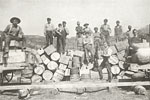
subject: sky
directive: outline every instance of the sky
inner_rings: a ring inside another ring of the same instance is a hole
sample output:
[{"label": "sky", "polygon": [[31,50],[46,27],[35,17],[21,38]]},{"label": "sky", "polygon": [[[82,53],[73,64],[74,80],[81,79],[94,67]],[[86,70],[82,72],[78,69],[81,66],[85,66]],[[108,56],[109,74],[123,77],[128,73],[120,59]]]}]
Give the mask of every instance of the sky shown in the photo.
[{"label": "sky", "polygon": [[82,26],[85,23],[90,23],[89,27],[93,30],[94,27],[100,27],[103,23],[103,21],[106,17],[109,21],[108,22],[112,30],[112,36],[114,33],[114,29],[116,20],[120,20],[124,32],[127,31],[127,27],[128,25],[132,25],[133,27],[138,29],[147,25],[150,24],[150,0],[0,0],[0,30],[4,30],[6,26],[11,23],[9,21],[11,17],[15,16],[20,18],[22,23],[18,24],[22,27],[24,34],[29,35],[39,35],[43,36],[44,34],[44,25],[46,22],[46,18],[49,17],[52,19],[52,22],[56,28],[58,26],[57,25],[63,21],[67,21],[67,26],[69,29],[70,34],[69,37],[74,36],[75,36],[76,32],[75,33],[76,21],[80,21]]}]

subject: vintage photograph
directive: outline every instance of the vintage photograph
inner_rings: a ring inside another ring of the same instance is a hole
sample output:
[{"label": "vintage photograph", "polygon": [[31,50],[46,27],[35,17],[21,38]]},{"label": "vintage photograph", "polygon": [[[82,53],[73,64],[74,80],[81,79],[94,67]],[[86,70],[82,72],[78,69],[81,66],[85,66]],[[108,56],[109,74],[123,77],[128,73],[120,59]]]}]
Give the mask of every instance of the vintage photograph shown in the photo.
[{"label": "vintage photograph", "polygon": [[150,0],[0,0],[0,100],[150,100]]}]

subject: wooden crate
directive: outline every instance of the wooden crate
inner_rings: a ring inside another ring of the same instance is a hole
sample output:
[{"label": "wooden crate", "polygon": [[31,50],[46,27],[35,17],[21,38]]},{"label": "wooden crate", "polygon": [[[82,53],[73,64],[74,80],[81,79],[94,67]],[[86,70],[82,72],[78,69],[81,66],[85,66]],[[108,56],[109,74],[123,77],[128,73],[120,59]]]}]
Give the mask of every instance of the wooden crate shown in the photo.
[{"label": "wooden crate", "polygon": [[60,58],[59,62],[63,64],[64,64],[68,65],[70,58],[69,56],[62,55]]},{"label": "wooden crate", "polygon": [[18,63],[25,62],[26,61],[26,57],[25,52],[23,52],[20,50],[10,50],[9,52],[8,63]]},{"label": "wooden crate", "polygon": [[47,55],[49,55],[56,51],[56,48],[52,45],[49,46],[44,49],[44,50]]}]

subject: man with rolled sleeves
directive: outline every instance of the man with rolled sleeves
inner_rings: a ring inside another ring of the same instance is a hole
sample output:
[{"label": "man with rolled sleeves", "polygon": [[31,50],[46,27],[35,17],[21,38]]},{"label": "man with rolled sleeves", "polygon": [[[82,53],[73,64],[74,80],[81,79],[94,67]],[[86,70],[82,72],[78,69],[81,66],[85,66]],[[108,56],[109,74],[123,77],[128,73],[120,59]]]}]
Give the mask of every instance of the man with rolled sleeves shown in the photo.
[{"label": "man with rolled sleeves", "polygon": [[[25,49],[26,40],[24,36],[24,32],[23,34],[22,29],[18,24],[22,21],[18,18],[16,17],[14,17],[10,19],[10,22],[13,24],[8,25],[3,32],[3,33],[2,37],[5,42],[4,47],[4,56],[3,54],[4,58],[7,58],[8,56],[9,48],[11,40],[22,41],[22,50]],[[5,65],[7,62],[4,62]]]},{"label": "man with rolled sleeves", "polygon": [[66,24],[66,21],[63,21],[62,24],[63,27],[61,33],[61,39],[60,37],[62,44],[62,51],[63,55],[65,52],[66,42],[66,38],[68,34],[69,36],[69,31],[67,27],[66,26],[67,22]]},{"label": "man with rolled sleeves", "polygon": [[53,35],[55,28],[54,30],[54,26],[51,22],[51,18],[47,18],[47,22],[44,27],[44,34],[46,37],[46,46],[52,45],[53,43]]},{"label": "man with rolled sleeves", "polygon": [[98,70],[100,77],[100,79],[103,79],[103,75],[102,70],[103,68],[107,68],[108,74],[108,80],[110,83],[112,79],[111,66],[109,62],[109,59],[112,54],[112,50],[106,42],[103,44],[103,49],[101,57],[102,55],[103,59],[103,60],[100,66],[98,66]]},{"label": "man with rolled sleeves", "polygon": [[106,23],[108,23],[108,19],[104,19],[104,23],[105,24],[101,25],[100,29],[100,33],[104,35],[105,39],[107,42],[108,44],[109,42],[108,41],[110,36],[111,30],[110,26]]},{"label": "man with rolled sleeves", "polygon": [[122,26],[120,25],[120,21],[118,21],[120,20],[116,21],[116,25],[114,29],[116,41],[117,43],[119,40],[119,36],[122,35],[123,30],[122,32]]}]

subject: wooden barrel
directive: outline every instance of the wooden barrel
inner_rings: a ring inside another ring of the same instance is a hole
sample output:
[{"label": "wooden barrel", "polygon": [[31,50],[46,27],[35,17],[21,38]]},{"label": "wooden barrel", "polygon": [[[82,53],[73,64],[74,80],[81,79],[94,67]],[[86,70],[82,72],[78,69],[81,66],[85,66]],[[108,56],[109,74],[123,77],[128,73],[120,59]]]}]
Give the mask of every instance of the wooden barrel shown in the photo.
[{"label": "wooden barrel", "polygon": [[112,65],[118,64],[119,60],[118,60],[117,56],[113,55],[111,56],[110,56],[109,60],[108,58],[109,63],[114,64]]},{"label": "wooden barrel", "polygon": [[111,67],[111,70],[112,74],[116,75],[120,73],[120,69],[118,65],[115,65]]},{"label": "wooden barrel", "polygon": [[38,75],[33,75],[31,79],[32,81],[32,83],[38,83],[42,81],[42,77]]},{"label": "wooden barrel", "polygon": [[119,67],[122,69],[124,69],[124,61],[119,61]]},{"label": "wooden barrel", "polygon": [[48,69],[52,71],[56,70],[58,68],[58,64],[54,61],[50,61],[47,66]]},{"label": "wooden barrel", "polygon": [[53,81],[58,82],[62,80],[63,80],[64,76],[64,74],[65,74],[63,70],[57,69],[54,74],[52,79]]},{"label": "wooden barrel", "polygon": [[53,77],[53,73],[49,70],[45,70],[43,74],[42,75],[43,79],[47,81],[51,81],[49,80]]},{"label": "wooden barrel", "polygon": [[34,68],[34,73],[38,74],[36,75],[41,75],[45,70],[45,66],[43,65],[38,65],[38,66]]},{"label": "wooden barrel", "polygon": [[56,61],[58,61],[60,58],[60,54],[57,52],[55,52],[51,54],[51,60]]}]

